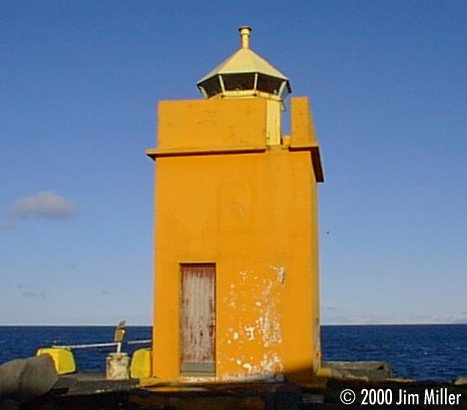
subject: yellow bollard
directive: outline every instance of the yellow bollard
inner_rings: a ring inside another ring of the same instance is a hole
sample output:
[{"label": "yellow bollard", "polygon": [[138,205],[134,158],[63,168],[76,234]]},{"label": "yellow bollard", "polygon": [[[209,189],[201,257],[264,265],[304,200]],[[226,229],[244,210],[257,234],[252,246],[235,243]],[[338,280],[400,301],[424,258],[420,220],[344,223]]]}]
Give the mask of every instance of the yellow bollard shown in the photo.
[{"label": "yellow bollard", "polygon": [[70,349],[60,348],[55,348],[41,348],[37,350],[36,355],[37,356],[45,354],[49,354],[52,358],[54,362],[55,368],[58,375],[72,373],[76,371],[76,367],[74,358],[73,354]]}]

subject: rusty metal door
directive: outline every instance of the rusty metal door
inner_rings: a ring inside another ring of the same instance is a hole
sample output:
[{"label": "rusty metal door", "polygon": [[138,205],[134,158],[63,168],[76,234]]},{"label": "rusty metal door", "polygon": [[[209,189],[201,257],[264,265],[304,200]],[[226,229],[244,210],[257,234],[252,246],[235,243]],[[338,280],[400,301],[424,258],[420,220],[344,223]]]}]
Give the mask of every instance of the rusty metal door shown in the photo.
[{"label": "rusty metal door", "polygon": [[215,264],[182,264],[181,269],[181,319],[180,323],[181,343],[181,374],[186,375],[215,375],[215,322],[216,318],[215,309]]}]

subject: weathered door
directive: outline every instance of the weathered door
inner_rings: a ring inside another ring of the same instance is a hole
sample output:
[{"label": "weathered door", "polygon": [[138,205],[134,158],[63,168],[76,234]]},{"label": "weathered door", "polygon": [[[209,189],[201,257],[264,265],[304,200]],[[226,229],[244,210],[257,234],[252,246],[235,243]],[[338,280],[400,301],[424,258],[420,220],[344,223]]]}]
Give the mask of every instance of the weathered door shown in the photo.
[{"label": "weathered door", "polygon": [[181,339],[181,373],[185,375],[215,375],[215,369],[215,264],[182,264],[181,269]]}]

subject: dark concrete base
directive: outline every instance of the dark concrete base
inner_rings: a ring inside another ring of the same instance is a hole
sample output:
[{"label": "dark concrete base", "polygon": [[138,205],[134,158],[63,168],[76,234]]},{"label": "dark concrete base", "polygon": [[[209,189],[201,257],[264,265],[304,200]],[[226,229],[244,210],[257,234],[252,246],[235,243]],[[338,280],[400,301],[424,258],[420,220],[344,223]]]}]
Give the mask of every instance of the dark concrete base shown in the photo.
[{"label": "dark concrete base", "polygon": [[124,392],[132,390],[138,387],[139,384],[137,380],[112,381],[106,380],[105,372],[79,372],[77,373],[60,376],[58,383],[54,387],[53,392],[56,394],[65,394],[70,396],[79,395],[92,395],[98,393]]},{"label": "dark concrete base", "polygon": [[[329,379],[323,388],[301,386],[291,383],[250,383],[178,385],[170,384],[145,389],[133,386],[135,382],[108,382],[96,379],[89,375],[88,381],[82,374],[66,392],[65,384],[71,382],[62,380],[49,394],[19,407],[24,410],[81,410],[124,409],[128,410],[139,409],[163,409],[202,410],[245,409],[284,410],[307,409],[340,409],[357,408],[368,409],[373,408],[398,409],[402,408],[413,409],[458,409],[467,408],[467,385],[456,385],[452,383],[417,382],[395,380],[368,381],[353,379]],[[458,405],[449,405],[443,404],[424,406],[422,401],[418,404],[396,405],[401,390],[423,398],[425,391],[445,389],[452,395],[461,394],[461,400]],[[379,405],[361,405],[362,389],[391,390],[394,400],[392,405],[383,406]],[[341,394],[344,389],[352,389],[356,394],[356,402],[350,406],[342,403]]]},{"label": "dark concrete base", "polygon": [[[250,409],[293,410],[301,408],[301,391],[298,385],[286,383],[238,383],[234,384],[214,385],[169,385],[148,389],[132,388],[128,390],[97,392],[93,394],[73,394],[61,392],[54,389],[47,397],[43,397],[32,402],[27,406],[22,406],[21,409],[54,410],[79,410],[124,409],[128,410],[139,409],[199,409],[205,410]],[[90,383],[95,386],[102,386],[99,381]]]},{"label": "dark concrete base", "polygon": [[[0,402],[0,410],[92,410],[115,409],[125,410],[142,409],[177,409],[188,410],[259,409],[270,410],[371,408],[450,409],[467,408],[467,379],[460,379],[455,383],[420,382],[390,379],[390,367],[381,362],[334,362],[327,366],[331,368],[331,378],[318,380],[311,385],[307,385],[284,382],[263,382],[211,384],[187,384],[167,383],[145,388],[140,388],[137,380],[117,381],[107,381],[103,372],[83,372],[62,376],[50,391],[45,395],[21,401],[11,395]],[[363,390],[390,391],[393,398],[393,405],[362,405]],[[455,396],[460,395],[460,401],[454,405],[443,403],[433,403],[428,406],[422,401],[427,391],[432,390],[438,392],[443,391]],[[355,402],[350,406],[342,403],[341,394],[345,389],[355,391]],[[396,404],[402,395],[406,394],[409,400],[416,396],[420,398],[419,404],[411,402],[405,405]]]}]

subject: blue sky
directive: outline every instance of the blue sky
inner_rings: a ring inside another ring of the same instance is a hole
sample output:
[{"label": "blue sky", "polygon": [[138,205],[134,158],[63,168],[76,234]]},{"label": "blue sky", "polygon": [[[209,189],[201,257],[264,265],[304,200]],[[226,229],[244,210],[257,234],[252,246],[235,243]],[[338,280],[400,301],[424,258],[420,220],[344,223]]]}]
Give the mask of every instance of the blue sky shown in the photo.
[{"label": "blue sky", "polygon": [[156,105],[158,100],[201,98],[194,83],[238,48],[238,26],[252,26],[252,48],[289,77],[294,94],[310,96],[327,180],[320,187],[321,300],[323,324],[384,323],[452,323],[467,320],[467,108],[467,4],[463,1],[283,1],[279,2],[105,1],[5,1],[0,4],[0,324],[114,324],[125,318],[132,325],[152,323],[152,288],[153,164],[143,151],[156,145]]}]

